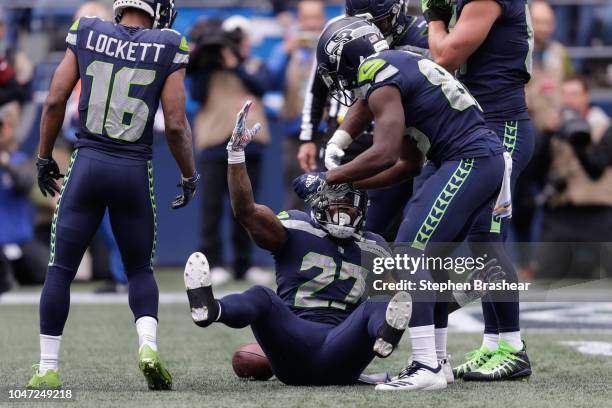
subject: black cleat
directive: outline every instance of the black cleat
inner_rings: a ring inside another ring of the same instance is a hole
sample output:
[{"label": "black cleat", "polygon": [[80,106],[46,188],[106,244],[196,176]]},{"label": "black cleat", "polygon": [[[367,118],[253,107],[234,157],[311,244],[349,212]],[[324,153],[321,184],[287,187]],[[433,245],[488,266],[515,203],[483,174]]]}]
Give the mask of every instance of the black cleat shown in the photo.
[{"label": "black cleat", "polygon": [[184,276],[184,280],[191,311],[192,318],[195,324],[201,327],[207,327],[217,319],[219,315],[219,303],[214,297],[212,290],[211,274],[208,262],[206,258],[202,253],[196,252],[190,256],[185,267]]},{"label": "black cleat", "polygon": [[376,355],[381,358],[385,358],[389,356],[396,347],[409,323],[411,317],[412,307],[411,296],[405,292],[398,292],[392,297],[387,306],[385,322],[379,332],[373,348]]}]

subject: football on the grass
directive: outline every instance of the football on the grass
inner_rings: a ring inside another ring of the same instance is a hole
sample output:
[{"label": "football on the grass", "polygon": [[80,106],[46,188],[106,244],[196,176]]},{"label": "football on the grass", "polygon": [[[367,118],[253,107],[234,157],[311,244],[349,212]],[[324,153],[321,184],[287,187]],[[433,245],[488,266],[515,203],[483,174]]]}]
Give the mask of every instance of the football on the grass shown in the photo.
[{"label": "football on the grass", "polygon": [[260,346],[256,342],[239,347],[234,353],[232,359],[232,366],[237,376],[241,378],[250,379],[260,381],[265,381],[271,378],[273,374],[267,358]]}]

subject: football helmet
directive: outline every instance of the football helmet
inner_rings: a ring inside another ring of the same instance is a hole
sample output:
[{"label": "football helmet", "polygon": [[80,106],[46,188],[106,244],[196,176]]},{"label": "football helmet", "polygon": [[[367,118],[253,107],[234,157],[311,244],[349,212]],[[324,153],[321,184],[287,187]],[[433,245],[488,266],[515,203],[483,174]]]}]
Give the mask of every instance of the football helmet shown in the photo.
[{"label": "football helmet", "polygon": [[408,14],[408,0],[347,0],[345,13],[349,16],[354,16],[364,18],[377,26],[381,31],[390,45],[395,39],[401,37],[410,26],[411,20]]},{"label": "football helmet", "polygon": [[158,29],[171,28],[176,18],[177,14],[174,0],[115,0],[113,4],[113,10],[116,22],[119,23],[121,19],[123,12],[126,8],[133,8],[141,10],[149,14],[154,21],[153,26],[154,29]]},{"label": "football helmet", "polygon": [[312,210],[312,217],[317,224],[335,238],[344,239],[348,238],[362,230],[366,218],[369,200],[365,191],[355,189],[351,184],[342,184],[335,186],[329,187],[326,191],[324,195],[314,206]]},{"label": "football helmet", "polygon": [[358,17],[345,17],[328,25],[321,35],[317,48],[318,73],[330,90],[330,94],[343,105],[348,106],[353,105],[356,99],[352,91],[358,88],[358,72],[361,62],[370,55],[389,49],[388,44],[380,30],[370,22]]}]

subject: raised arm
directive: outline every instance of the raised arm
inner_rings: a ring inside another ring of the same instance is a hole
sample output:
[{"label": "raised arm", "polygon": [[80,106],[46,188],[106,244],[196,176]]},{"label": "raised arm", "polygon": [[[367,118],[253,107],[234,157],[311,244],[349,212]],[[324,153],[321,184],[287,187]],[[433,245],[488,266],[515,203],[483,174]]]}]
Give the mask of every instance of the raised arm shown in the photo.
[{"label": "raised arm", "polygon": [[464,6],[459,18],[451,33],[447,32],[446,22],[439,20],[429,21],[429,45],[434,61],[449,71],[452,72],[460,68],[467,60],[480,46],[486,39],[491,28],[502,12],[501,6],[494,0],[473,0]]},{"label": "raised arm", "polygon": [[44,197],[48,194],[52,197],[61,191],[55,181],[62,177],[57,164],[52,157],[53,148],[63,124],[67,101],[79,79],[78,63],[75,55],[70,49],[67,50],[52,79],[48,95],[43,108],[40,130],[40,143],[39,152],[36,164],[38,171],[38,185]]},{"label": "raised arm", "polygon": [[248,101],[238,115],[235,129],[227,146],[228,154],[228,184],[231,204],[234,215],[238,221],[247,231],[253,240],[259,247],[274,252],[282,248],[287,239],[287,232],[272,210],[266,206],[255,203],[251,183],[247,171],[244,150],[261,127],[258,123],[251,129],[246,129],[246,119],[252,102]]},{"label": "raised arm", "polygon": [[375,122],[373,145],[350,162],[327,172],[327,183],[331,185],[362,180],[373,176],[395,165],[400,156],[405,128],[405,123],[403,107],[399,90],[394,86],[383,86],[373,91],[367,101],[368,106],[373,115]]}]

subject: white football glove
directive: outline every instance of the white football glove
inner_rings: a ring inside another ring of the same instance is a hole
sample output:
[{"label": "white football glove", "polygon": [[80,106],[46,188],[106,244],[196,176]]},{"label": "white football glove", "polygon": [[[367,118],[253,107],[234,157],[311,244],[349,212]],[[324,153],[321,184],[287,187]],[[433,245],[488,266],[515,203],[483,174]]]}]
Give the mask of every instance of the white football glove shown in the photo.
[{"label": "white football glove", "polygon": [[344,150],[352,143],[352,138],[349,133],[343,130],[336,130],[326,145],[324,162],[327,169],[331,170],[341,165],[341,159],[345,154]]},{"label": "white football glove", "polygon": [[337,144],[333,143],[328,143],[325,150],[325,165],[328,170],[331,170],[339,166],[340,166],[342,158],[345,154],[344,150],[340,148]]},{"label": "white football glove", "polygon": [[246,122],[249,111],[253,103],[250,99],[244,105],[240,112],[237,115],[236,124],[226,148],[228,152],[228,164],[236,164],[245,162],[245,156],[244,151],[247,146],[261,129],[261,124],[257,123],[250,129],[246,129]]}]

